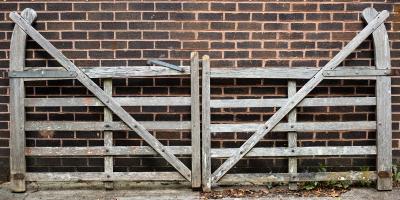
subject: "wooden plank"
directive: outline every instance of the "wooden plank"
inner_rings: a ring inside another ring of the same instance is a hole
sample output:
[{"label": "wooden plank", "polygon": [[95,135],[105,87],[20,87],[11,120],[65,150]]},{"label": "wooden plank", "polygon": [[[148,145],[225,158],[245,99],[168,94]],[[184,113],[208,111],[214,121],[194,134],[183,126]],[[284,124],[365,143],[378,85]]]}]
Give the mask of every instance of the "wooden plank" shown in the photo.
[{"label": "wooden plank", "polygon": [[175,70],[179,72],[183,72],[186,71],[182,68],[176,65],[175,65],[165,62],[159,60],[151,59],[147,61],[147,64],[152,64],[165,67]]},{"label": "wooden plank", "polygon": [[[366,105],[364,106],[372,105],[376,105],[376,97],[332,97],[330,98],[306,98],[298,104],[298,107],[307,107],[330,106],[355,106]],[[274,99],[219,99],[211,100],[211,108],[229,108],[250,107],[281,107],[287,104],[288,100],[287,98],[278,98]]]},{"label": "wooden plank", "polygon": [[216,182],[230,169],[249,151],[256,145],[258,141],[262,138],[269,132],[299,103],[304,99],[306,95],[310,93],[324,78],[323,73],[326,70],[333,70],[367,38],[376,28],[380,26],[389,15],[389,12],[384,10],[373,20],[358,34],[331,60],[315,75],[292,97],[291,97],[286,105],[278,110],[264,125],[260,126],[254,134],[238,149],[236,154],[228,159],[213,173],[212,177],[212,181]]},{"label": "wooden plank", "polygon": [[12,78],[74,78],[76,75],[76,73],[72,72],[64,71],[46,70],[42,70],[40,71],[10,71],[9,73],[9,77]]},{"label": "wooden plank", "polygon": [[[288,173],[293,174],[297,173],[297,159],[294,157],[290,157],[288,160]],[[288,147],[291,148],[295,148],[297,145],[297,133],[292,131],[288,133]],[[296,87],[296,81],[288,81],[288,98],[289,98],[295,95],[297,90]],[[288,115],[288,123],[295,123],[297,120],[297,113],[296,109],[293,109]],[[289,183],[288,187],[290,191],[291,190],[297,190],[298,188],[296,183]]]},{"label": "wooden plank", "polygon": [[[25,181],[26,163],[24,154],[25,140],[24,124],[25,118],[24,100],[25,96],[24,82],[23,79],[19,79],[11,78],[10,81],[10,170],[11,188],[13,192],[24,192],[26,189]],[[10,70],[17,71],[24,71],[25,59],[26,35],[24,32],[19,26],[15,25],[11,38],[10,49]],[[22,17],[30,24],[35,20],[37,16],[36,12],[32,9],[27,8],[22,11]]]},{"label": "wooden plank", "polygon": [[123,121],[134,131],[141,137],[151,146],[169,163],[176,169],[189,181],[191,181],[191,173],[189,168],[184,164],[176,157],[165,149],[164,145],[160,142],[150,133],[146,130],[144,126],[139,123],[127,112],[111,97],[107,94],[81,70],[77,67],[47,40],[37,31],[29,24],[23,19],[15,12],[11,12],[10,17],[14,22],[20,26],[22,30],[26,33],[54,58],[68,71],[77,73],[77,79],[90,91],[110,109],[115,114]]},{"label": "wooden plank", "polygon": [[199,68],[199,56],[197,52],[192,52],[191,55],[191,132],[192,154],[192,169],[191,167],[192,175],[192,188],[201,188],[201,143],[200,126],[201,122],[200,121],[200,102],[199,95],[200,97]]},{"label": "wooden plank", "polygon": [[[175,70],[160,66],[114,66],[112,67],[79,67],[88,77],[93,78],[118,78],[141,77],[165,76],[175,76],[190,75],[190,66],[178,66],[184,69],[184,72],[179,72]],[[50,71],[63,71],[65,68],[56,67],[52,68],[37,67],[33,68],[25,68],[25,72]],[[37,80],[36,78],[31,80]],[[47,80],[46,78],[42,80]],[[47,77],[50,78],[52,77]]]},{"label": "wooden plank", "polygon": [[52,172],[50,173],[26,173],[26,177],[27,181],[34,181],[39,182],[50,181],[54,182],[75,181],[176,181],[181,182],[186,180],[177,172],[114,172],[110,174],[105,173],[101,172]]},{"label": "wooden plank", "polygon": [[[104,159],[104,172],[108,174],[114,173],[113,172],[113,168],[114,170],[113,163],[113,157],[111,156],[105,156]],[[113,132],[111,131],[105,131],[103,132],[104,136],[104,144],[105,148],[111,148],[113,145]],[[112,85],[112,79],[105,79],[103,85],[104,83],[104,92],[111,96],[112,96],[113,92]],[[106,107],[104,107],[104,123],[108,123],[113,121],[113,115],[111,111]],[[104,184],[105,188],[110,190],[114,188],[114,186],[113,182],[107,181]]]},{"label": "wooden plank", "polygon": [[[151,147],[147,146],[116,146],[108,147],[104,146],[104,147],[98,146],[100,147],[25,147],[25,155],[34,156],[71,156],[69,155],[78,156],[111,156],[134,155],[157,155],[157,152],[152,149]],[[189,155],[193,152],[190,146],[167,146],[168,150],[172,153],[176,155]]]},{"label": "wooden plank", "polygon": [[291,181],[295,182],[318,181],[343,181],[347,180],[356,181],[361,181],[376,180],[377,176],[375,171],[351,171],[349,172],[324,172],[302,173],[293,174],[283,173],[263,173],[241,174],[226,174],[216,185],[248,184],[255,185],[260,185],[272,182],[287,182]]},{"label": "wooden plank", "polygon": [[[259,67],[243,67],[241,68],[215,68],[211,69],[211,78],[260,78],[283,79],[309,79],[316,75],[321,68],[311,67],[269,67],[265,68]],[[370,66],[361,66],[357,67],[339,67],[335,69],[336,74],[342,72],[340,71],[344,71],[347,73],[355,74],[356,72],[368,70],[375,70],[375,68]],[[346,77],[335,77],[329,76],[324,79],[341,79],[345,78],[354,79],[375,79],[375,76],[365,76],[361,77],[357,75],[351,76],[346,75]]]},{"label": "wooden plank", "polygon": [[[189,106],[191,102],[191,97],[114,97],[115,101],[122,106]],[[104,106],[104,104],[96,98],[88,97],[81,97],[77,98],[25,98],[25,106],[30,107],[42,107],[57,106],[55,107],[64,106],[66,107],[71,106]]]},{"label": "wooden plank", "polygon": [[344,70],[327,70],[322,74],[326,77],[339,77],[358,76],[385,76],[390,75],[391,71],[389,70],[370,69],[351,70],[347,69],[342,69]]},{"label": "wooden plank", "polygon": [[[377,104],[376,108],[377,128],[377,145],[378,149],[377,162],[377,169],[378,173],[377,188],[379,190],[392,190],[392,150],[392,132],[391,125],[392,127],[391,96],[391,78],[387,76],[377,77],[376,84],[376,92]],[[390,70],[391,66],[390,47],[388,35],[384,23],[374,31],[373,35],[375,59],[375,65],[378,70]],[[372,23],[373,19],[379,14],[374,8],[366,8],[362,14],[365,19],[368,23]]]},{"label": "wooden plank", "polygon": [[[123,130],[131,130],[125,123],[121,122],[89,122],[67,121],[26,121],[25,124],[25,130],[28,131],[53,130],[58,131],[81,131],[96,130],[100,131]],[[142,121],[138,123],[141,123],[146,129],[153,130],[173,131],[186,130],[190,130],[191,126],[190,121]]]},{"label": "wooden plank", "polygon": [[[376,146],[338,146],[336,147],[281,147],[267,148],[261,147],[257,148],[253,148],[245,157],[280,157],[311,156],[317,156],[346,155],[376,155]],[[211,158],[223,158],[233,156],[236,148],[219,148],[217,149],[211,149]]]},{"label": "wooden plank", "polygon": [[[351,121],[347,122],[307,122],[285,123],[281,123],[274,127],[271,131],[274,132],[306,132],[329,131],[341,131],[364,130],[375,130],[377,126],[375,121]],[[257,130],[262,123],[242,123],[238,124],[210,124],[210,131],[214,133],[219,132],[219,133],[230,132],[252,132]]]},{"label": "wooden plank", "polygon": [[211,191],[211,142],[210,127],[211,123],[210,98],[210,63],[209,58],[206,54],[202,59],[202,188],[205,193]]}]

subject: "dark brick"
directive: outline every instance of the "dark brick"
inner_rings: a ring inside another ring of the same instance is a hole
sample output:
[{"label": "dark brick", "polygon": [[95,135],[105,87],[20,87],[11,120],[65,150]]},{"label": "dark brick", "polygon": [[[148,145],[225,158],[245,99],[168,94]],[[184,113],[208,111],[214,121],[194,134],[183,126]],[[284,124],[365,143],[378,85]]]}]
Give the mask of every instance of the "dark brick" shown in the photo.
[{"label": "dark brick", "polygon": [[95,11],[99,10],[99,4],[97,3],[74,3],[74,10],[79,11]]},{"label": "dark brick", "polygon": [[144,51],[143,52],[143,57],[146,58],[162,58],[167,57],[168,53],[167,51],[157,50],[146,50]]},{"label": "dark brick", "polygon": [[109,20],[113,20],[113,13],[111,12],[92,12],[88,13],[88,19],[91,20],[102,20],[100,21]]},{"label": "dark brick", "polygon": [[125,3],[101,3],[101,10],[114,11],[122,11],[127,9],[127,4]]},{"label": "dark brick", "polygon": [[[264,25],[264,29],[267,30],[288,30],[288,26],[289,28],[288,24],[280,23],[265,23]],[[272,34],[271,32],[270,34]]]},{"label": "dark brick", "polygon": [[198,3],[200,2],[192,3],[185,3],[187,2],[183,3],[183,10],[193,11],[198,10],[208,10],[208,3]]},{"label": "dark brick", "polygon": [[212,42],[211,44],[211,48],[216,49],[233,49],[235,47],[235,43],[231,42]]},{"label": "dark brick", "polygon": [[198,32],[198,38],[196,39],[203,40],[221,40],[222,38],[222,33],[218,32]]},{"label": "dark brick", "polygon": [[72,3],[47,3],[47,10],[50,11],[71,11],[72,9]]},{"label": "dark brick", "polygon": [[133,29],[137,30],[135,29],[142,30],[148,30],[155,29],[155,23],[153,22],[132,22],[130,23],[129,24],[129,29]]},{"label": "dark brick", "polygon": [[141,32],[131,31],[127,31],[129,32],[123,31],[125,32],[117,32],[116,35],[116,39],[141,39]]},{"label": "dark brick", "polygon": [[308,3],[304,4],[293,4],[293,11],[306,11],[304,12],[312,11],[316,11],[318,7],[317,4],[313,4]]},{"label": "dark brick", "polygon": [[89,51],[89,54],[90,58],[106,59],[113,58],[114,56],[114,52],[112,51]]},{"label": "dark brick", "polygon": [[277,19],[277,14],[269,13],[252,13],[252,20],[259,21],[276,21]]},{"label": "dark brick", "polygon": [[104,49],[125,49],[127,46],[127,42],[125,41],[101,41],[101,48]]},{"label": "dark brick", "polygon": [[249,56],[249,52],[247,51],[225,51],[224,54],[224,58],[248,58]]},{"label": "dark brick", "polygon": [[298,13],[281,13],[283,14],[279,14],[279,20],[286,21],[292,21],[296,20],[296,21],[300,20],[304,20],[304,14]]},{"label": "dark brick", "polygon": [[318,29],[321,30],[326,30],[339,31],[343,30],[343,24],[341,23],[321,23],[318,25]]},{"label": "dark brick", "polygon": [[87,37],[87,33],[85,32],[62,32],[62,35],[61,35],[63,39],[86,39]]},{"label": "dark brick", "polygon": [[223,13],[198,13],[198,18],[199,20],[214,21],[219,21],[223,19]]},{"label": "dark brick", "polygon": [[182,23],[178,22],[156,22],[156,30],[178,30],[182,29]]},{"label": "dark brick", "polygon": [[136,12],[116,12],[115,15],[115,19],[118,20],[140,20],[141,18],[141,14]]},{"label": "dark brick", "polygon": [[250,13],[225,13],[225,20],[232,21],[246,21],[250,20]]},{"label": "dark brick", "polygon": [[75,48],[80,49],[96,49],[100,48],[100,43],[96,41],[76,41],[75,44]]},{"label": "dark brick", "polygon": [[306,20],[330,20],[331,18],[329,13],[306,13]]},{"label": "dark brick", "polygon": [[36,11],[41,11],[45,10],[45,4],[43,3],[21,3],[20,2],[19,7],[20,10],[24,10],[26,8],[30,8],[35,10]]},{"label": "dark brick", "polygon": [[129,49],[153,49],[154,47],[154,42],[150,41],[130,41],[129,44]]},{"label": "dark brick", "polygon": [[61,13],[61,20],[85,20],[86,18],[86,13],[82,12],[68,12],[66,13]]},{"label": "dark brick", "polygon": [[290,4],[288,3],[266,3],[265,6],[265,11],[289,11],[290,7]]},{"label": "dark brick", "polygon": [[143,20],[168,20],[168,13],[166,12],[143,12],[142,16]]},{"label": "dark brick", "polygon": [[239,11],[262,11],[263,9],[263,4],[259,3],[239,3],[238,6],[239,7]]},{"label": "dark brick", "polygon": [[235,29],[235,23],[227,22],[211,22],[211,29],[218,30],[230,30]]},{"label": "dark brick", "polygon": [[211,10],[214,11],[235,11],[236,9],[236,4],[234,3],[211,3]]},{"label": "dark brick", "polygon": [[77,30],[99,30],[100,28],[100,23],[96,22],[75,22],[74,24],[74,28]]},{"label": "dark brick", "polygon": [[169,37],[169,36],[168,32],[143,32],[143,38],[146,39],[168,39]]},{"label": "dark brick", "polygon": [[314,23],[291,23],[291,29],[294,30],[312,31],[315,31],[316,29],[316,24]]},{"label": "dark brick", "polygon": [[230,40],[245,40],[249,39],[249,33],[247,32],[226,32],[225,35],[225,39]]},{"label": "dark brick", "polygon": [[344,10],[344,4],[320,4],[320,10],[323,11],[333,11]]},{"label": "dark brick", "polygon": [[156,41],[155,44],[156,48],[161,49],[172,49],[181,48],[181,42],[177,41]]},{"label": "dark brick", "polygon": [[116,57],[119,58],[140,58],[141,56],[141,51],[125,50],[121,51],[116,51]]},{"label": "dark brick", "polygon": [[304,49],[315,48],[315,42],[292,42],[290,46],[291,48],[296,49]]},{"label": "dark brick", "polygon": [[101,25],[102,29],[105,30],[122,30],[127,29],[127,23],[125,22],[102,22]]},{"label": "dark brick", "polygon": [[156,10],[169,10],[167,11],[181,10],[182,8],[182,4],[180,3],[157,3],[155,4],[156,6]]},{"label": "dark brick", "polygon": [[170,20],[186,21],[191,20],[195,20],[195,14],[193,13],[175,12],[177,13],[170,13]]}]

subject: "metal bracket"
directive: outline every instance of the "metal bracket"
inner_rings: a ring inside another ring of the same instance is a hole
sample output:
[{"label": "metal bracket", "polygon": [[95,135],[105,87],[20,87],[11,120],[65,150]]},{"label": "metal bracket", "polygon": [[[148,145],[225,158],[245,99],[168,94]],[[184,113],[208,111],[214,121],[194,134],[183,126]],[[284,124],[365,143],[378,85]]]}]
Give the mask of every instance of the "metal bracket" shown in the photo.
[{"label": "metal bracket", "polygon": [[377,173],[378,177],[383,178],[390,178],[392,175],[393,174],[389,171],[380,171]]},{"label": "metal bracket", "polygon": [[9,75],[10,78],[72,78],[76,77],[77,74],[74,72],[65,71],[47,70],[41,70],[39,71],[10,71],[8,75]]},{"label": "metal bracket", "polygon": [[184,68],[180,67],[179,66],[168,63],[161,61],[153,59],[151,59],[147,61],[147,64],[151,65],[152,64],[161,66],[169,68],[180,72],[184,72]]}]

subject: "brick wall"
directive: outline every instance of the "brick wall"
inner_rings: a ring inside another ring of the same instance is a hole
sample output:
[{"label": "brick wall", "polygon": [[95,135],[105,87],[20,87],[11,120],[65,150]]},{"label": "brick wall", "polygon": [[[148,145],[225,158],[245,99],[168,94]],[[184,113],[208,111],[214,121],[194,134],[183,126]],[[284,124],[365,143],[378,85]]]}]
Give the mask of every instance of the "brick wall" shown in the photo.
[{"label": "brick wall", "polygon": [[[210,54],[212,67],[241,67],[300,66],[321,67],[331,58],[359,31],[365,26],[360,14],[364,8],[372,6],[379,11],[385,9],[392,13],[386,23],[392,48],[393,83],[393,152],[395,163],[400,158],[399,133],[400,109],[400,80],[399,76],[400,57],[400,4],[396,0],[376,1],[370,0],[272,1],[114,1],[73,1],[69,2],[55,1],[3,1],[0,5],[0,75],[0,180],[7,180],[9,172],[9,92],[7,74],[9,63],[9,46],[13,24],[8,16],[10,11],[20,11],[28,7],[35,9],[39,14],[34,26],[69,58],[79,66],[123,66],[144,65],[148,58],[157,58],[176,64],[189,64],[190,51],[199,51],[201,55]],[[212,98],[283,97],[287,95],[286,80],[249,79],[212,79]],[[158,95],[166,96],[189,95],[190,87],[188,78],[147,78],[143,79],[114,79],[114,95],[119,96],[141,95],[145,96]],[[27,146],[94,146],[103,145],[101,132],[87,132],[27,132]],[[299,121],[339,121],[374,120],[374,107],[320,107],[299,109]],[[353,131],[352,132],[299,133],[299,146],[375,145],[375,132]],[[49,107],[45,108],[27,108],[27,120],[59,120],[102,121],[104,109],[91,107]],[[28,171],[100,171],[104,168],[102,158],[64,158],[28,158]],[[27,83],[26,91],[28,97],[81,96],[90,96],[89,92],[75,80],[41,81]],[[344,96],[349,95],[374,96],[374,81],[335,80],[325,81],[312,92],[312,96]],[[374,157],[324,157],[300,159],[300,171],[313,170],[324,164],[331,170],[344,170],[366,168],[374,169]],[[128,111],[138,120],[186,120],[190,118],[188,107],[128,107]],[[212,116],[213,122],[252,121],[266,121],[277,109],[241,108],[237,109],[214,109]],[[172,170],[165,161],[156,157],[120,157],[115,160],[115,171]],[[262,171],[286,171],[287,160],[279,158],[271,159],[242,159],[233,171],[249,172]],[[59,65],[34,42],[28,41],[26,66],[33,67],[54,67]],[[372,65],[373,51],[371,41],[367,40],[343,63],[347,66]],[[250,135],[243,133],[213,135],[213,147],[238,147]],[[190,145],[190,134],[186,132],[171,133],[153,132],[155,136],[168,145]],[[114,132],[115,145],[145,145],[134,132]],[[286,134],[269,134],[257,145],[268,146],[287,146]],[[220,162],[214,161],[214,169]],[[186,164],[191,160],[183,157]],[[297,81],[301,86],[306,81]],[[100,84],[103,80],[94,80]]]}]

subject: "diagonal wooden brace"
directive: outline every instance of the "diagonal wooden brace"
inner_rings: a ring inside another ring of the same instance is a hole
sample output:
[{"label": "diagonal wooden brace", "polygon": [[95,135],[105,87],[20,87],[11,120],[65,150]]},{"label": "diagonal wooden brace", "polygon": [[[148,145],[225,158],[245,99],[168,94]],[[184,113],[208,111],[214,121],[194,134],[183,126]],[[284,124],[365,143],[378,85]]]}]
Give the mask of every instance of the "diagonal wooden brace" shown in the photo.
[{"label": "diagonal wooden brace", "polygon": [[76,78],[90,91],[114,113],[149,144],[152,148],[170,163],[174,167],[189,181],[191,181],[191,172],[184,164],[153,136],[139,123],[116,102],[112,97],[108,95],[95,83],[83,72],[76,66],[57,49],[24,19],[20,15],[15,12],[10,13],[10,18],[26,33],[34,40],[45,50],[61,64],[67,71],[76,73]]},{"label": "diagonal wooden brace", "polygon": [[355,37],[332,59],[301,88],[295,95],[288,99],[288,103],[277,111],[264,125],[260,126],[254,134],[230,157],[212,174],[211,181],[215,183],[244,156],[268,133],[294,108],[324,79],[323,71],[329,70],[333,70],[350,54],[373,32],[387,19],[389,15],[388,11],[384,10],[376,17],[359,33]]}]

